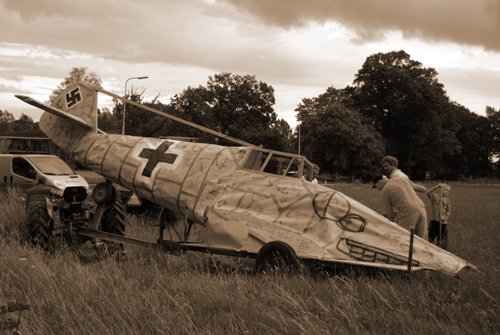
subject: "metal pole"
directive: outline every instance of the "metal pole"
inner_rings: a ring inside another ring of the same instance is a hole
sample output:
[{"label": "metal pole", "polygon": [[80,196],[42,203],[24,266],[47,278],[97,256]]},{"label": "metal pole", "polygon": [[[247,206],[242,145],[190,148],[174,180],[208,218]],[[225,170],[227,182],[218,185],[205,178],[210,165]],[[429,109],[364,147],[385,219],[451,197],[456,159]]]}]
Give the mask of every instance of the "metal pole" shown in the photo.
[{"label": "metal pole", "polygon": [[412,263],[413,251],[414,233],[414,228],[411,228],[410,233],[410,238],[409,251],[408,264],[408,268],[407,269],[409,275],[411,272]]},{"label": "metal pole", "polygon": [[[125,130],[126,112],[126,100],[124,100],[123,103],[123,108],[122,127],[122,135],[125,135]],[[136,79],[140,80],[149,78],[147,77],[149,76],[140,76],[136,77],[132,77],[128,78],[125,82],[124,91],[124,96],[126,99],[127,91],[127,84],[129,80]]]},{"label": "metal pole", "polygon": [[439,205],[439,228],[438,243],[437,243],[440,248],[443,248],[442,233],[442,216],[443,210],[442,201],[443,195],[441,183],[439,185],[440,192]]},{"label": "metal pole", "polygon": [[298,128],[298,155],[302,154],[301,153],[301,124],[300,111],[298,114],[298,119],[299,123]]}]

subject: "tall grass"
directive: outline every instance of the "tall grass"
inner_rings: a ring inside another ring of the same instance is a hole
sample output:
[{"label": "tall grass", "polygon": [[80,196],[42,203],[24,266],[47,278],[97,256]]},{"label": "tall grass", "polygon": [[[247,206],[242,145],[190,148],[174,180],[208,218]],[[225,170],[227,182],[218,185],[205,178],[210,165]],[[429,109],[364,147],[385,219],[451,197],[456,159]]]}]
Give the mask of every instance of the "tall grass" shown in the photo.
[{"label": "tall grass", "polygon": [[25,196],[16,188],[8,188],[5,190],[0,192],[0,239],[6,242],[22,240],[26,232],[24,223],[25,217],[25,207],[24,209]]},{"label": "tall grass", "polygon": [[[499,300],[498,239],[500,187],[452,185],[452,215],[450,229],[450,251],[474,263],[481,272],[469,273],[458,279],[435,273],[421,273],[409,278],[400,274],[376,275],[353,273],[334,276],[319,276],[306,273],[291,277],[276,275],[255,274],[248,270],[253,262],[223,257],[213,258],[204,254],[190,253],[180,256],[173,256],[146,249],[127,247],[127,259],[121,262],[111,258],[93,262],[82,261],[80,253],[68,248],[50,255],[21,243],[25,204],[17,200],[19,194],[10,194],[0,200],[0,288],[0,303],[14,301],[30,304],[31,310],[23,314],[20,330],[25,334],[310,334],[493,334],[500,329],[498,304]],[[377,210],[379,205],[379,194],[365,185],[334,185],[338,189]],[[150,240],[156,239],[156,228],[147,219],[129,216],[127,224],[128,233]]]}]

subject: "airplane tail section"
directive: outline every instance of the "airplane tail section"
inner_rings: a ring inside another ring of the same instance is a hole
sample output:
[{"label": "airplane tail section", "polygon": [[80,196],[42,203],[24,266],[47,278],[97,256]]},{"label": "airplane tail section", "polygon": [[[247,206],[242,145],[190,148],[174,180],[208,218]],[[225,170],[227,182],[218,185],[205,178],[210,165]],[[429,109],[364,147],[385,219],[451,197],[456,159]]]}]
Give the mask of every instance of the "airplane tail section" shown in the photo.
[{"label": "airplane tail section", "polygon": [[55,101],[50,105],[56,108],[72,115],[78,117],[91,127],[93,128],[97,128],[97,92],[89,86],[82,83],[75,83],[70,85],[56,97]]},{"label": "airplane tail section", "polygon": [[26,96],[16,96],[21,100],[45,111],[40,119],[39,125],[41,130],[59,147],[66,152],[70,152],[72,147],[82,137],[90,132],[97,132],[97,91],[87,84],[79,82],[70,85],[58,95],[51,105],[45,104]]}]

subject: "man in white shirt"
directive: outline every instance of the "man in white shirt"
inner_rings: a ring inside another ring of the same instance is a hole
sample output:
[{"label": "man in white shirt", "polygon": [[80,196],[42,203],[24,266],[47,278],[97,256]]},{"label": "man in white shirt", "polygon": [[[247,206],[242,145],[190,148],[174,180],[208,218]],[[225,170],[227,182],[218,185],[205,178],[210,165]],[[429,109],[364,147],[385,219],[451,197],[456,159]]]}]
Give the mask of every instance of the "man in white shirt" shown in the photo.
[{"label": "man in white shirt", "polygon": [[386,176],[390,179],[398,178],[402,178],[407,180],[415,191],[422,193],[426,193],[427,191],[426,187],[422,185],[414,183],[410,180],[408,176],[399,169],[398,168],[398,161],[396,157],[390,156],[385,156],[382,161],[382,166]]},{"label": "man in white shirt", "polygon": [[404,228],[409,229],[414,228],[415,234],[420,237],[425,239],[427,232],[427,216],[424,204],[407,181],[403,178],[397,178],[389,179],[384,176],[377,176],[373,182],[373,187],[381,191],[381,197],[383,206],[384,214],[388,219],[395,222]]}]

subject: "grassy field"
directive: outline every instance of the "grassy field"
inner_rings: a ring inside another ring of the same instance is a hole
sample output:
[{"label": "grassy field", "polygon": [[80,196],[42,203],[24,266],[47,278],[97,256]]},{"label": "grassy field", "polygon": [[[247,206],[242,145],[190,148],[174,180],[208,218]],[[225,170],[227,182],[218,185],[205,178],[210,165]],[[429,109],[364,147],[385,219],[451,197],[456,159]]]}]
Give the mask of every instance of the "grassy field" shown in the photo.
[{"label": "grassy field", "polygon": [[[331,276],[321,276],[305,273],[293,276],[255,274],[248,270],[252,262],[222,257],[212,258],[208,255],[191,253],[181,256],[171,256],[144,249],[127,247],[127,259],[119,262],[112,258],[91,262],[82,255],[91,251],[63,249],[52,256],[20,243],[24,218],[24,205],[16,192],[1,196],[0,203],[0,308],[10,302],[30,304],[30,310],[23,312],[19,329],[22,334],[316,334],[497,334],[500,330],[499,300],[500,296],[499,238],[500,216],[500,186],[452,184],[452,212],[450,227],[450,251],[476,265],[480,272],[468,272],[459,279],[435,273],[422,273],[409,277],[399,274],[373,276],[361,273],[353,273]],[[376,210],[380,209],[378,192],[363,184],[344,184],[335,188]],[[150,221],[130,216],[127,228],[130,234],[153,238],[155,230]],[[0,316],[0,323],[9,317],[16,319],[18,314],[8,313]]]}]

